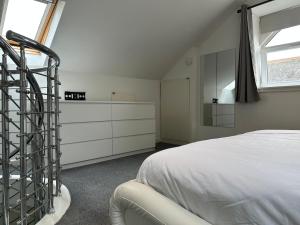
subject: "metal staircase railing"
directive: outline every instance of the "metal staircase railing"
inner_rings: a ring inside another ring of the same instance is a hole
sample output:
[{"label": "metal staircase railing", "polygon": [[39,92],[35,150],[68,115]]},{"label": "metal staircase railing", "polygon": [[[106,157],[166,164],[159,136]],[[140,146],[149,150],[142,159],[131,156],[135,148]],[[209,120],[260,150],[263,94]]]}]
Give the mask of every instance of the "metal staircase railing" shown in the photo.
[{"label": "metal staircase railing", "polygon": [[[0,48],[2,49],[1,76],[0,86],[1,96],[1,140],[2,142],[0,178],[0,223],[4,225],[21,224],[21,225],[36,224],[46,213],[53,213],[54,209],[53,201],[55,196],[59,195],[61,186],[60,143],[59,104],[59,85],[58,68],[60,64],[60,60],[55,52],[33,40],[11,31],[7,31],[7,40],[12,40],[20,44],[20,54],[18,54],[14,48],[10,46],[6,40],[0,36]],[[29,68],[26,63],[26,59],[25,48],[35,49],[48,56],[47,66],[35,69]],[[18,69],[11,70],[8,64],[14,64]],[[40,87],[40,82],[44,82],[44,86]]]}]

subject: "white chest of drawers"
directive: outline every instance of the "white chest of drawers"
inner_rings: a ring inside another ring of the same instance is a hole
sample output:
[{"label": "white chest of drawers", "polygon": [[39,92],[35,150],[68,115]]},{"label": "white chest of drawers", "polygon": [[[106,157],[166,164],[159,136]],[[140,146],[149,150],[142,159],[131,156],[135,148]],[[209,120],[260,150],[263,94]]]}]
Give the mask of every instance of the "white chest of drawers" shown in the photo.
[{"label": "white chest of drawers", "polygon": [[62,158],[62,164],[66,167],[73,167],[113,158],[120,157],[145,151],[154,150],[155,144],[155,107],[153,103],[139,102],[61,102],[60,107],[62,112],[60,120],[62,125],[61,132],[62,144],[61,142]]}]

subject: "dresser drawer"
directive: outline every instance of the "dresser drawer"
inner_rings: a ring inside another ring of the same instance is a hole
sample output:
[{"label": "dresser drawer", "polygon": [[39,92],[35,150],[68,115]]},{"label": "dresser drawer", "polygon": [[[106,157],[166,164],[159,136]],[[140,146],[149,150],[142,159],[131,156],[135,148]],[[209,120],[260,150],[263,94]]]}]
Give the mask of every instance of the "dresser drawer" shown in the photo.
[{"label": "dresser drawer", "polygon": [[154,119],[155,117],[155,109],[154,105],[150,104],[113,104],[112,107],[112,120],[118,120],[137,119]]},{"label": "dresser drawer", "polygon": [[143,134],[148,134],[155,133],[155,120],[153,119],[149,120],[130,120],[118,121],[114,121],[112,122],[113,128],[113,137],[120,137],[136,135]]},{"label": "dresser drawer", "polygon": [[69,144],[61,145],[61,149],[62,153],[61,161],[63,165],[73,163],[89,160],[110,156],[112,155],[112,139],[107,139],[105,140],[94,141],[79,143],[73,144]]},{"label": "dresser drawer", "polygon": [[92,122],[88,123],[77,123],[63,124],[61,129],[61,133],[62,143],[72,143],[86,141],[103,139],[112,138],[112,131],[111,122]]},{"label": "dresser drawer", "polygon": [[60,105],[60,109],[62,112],[60,118],[61,123],[83,122],[100,121],[107,121],[111,120],[111,105],[109,104],[104,104],[82,103],[73,103],[75,104],[67,103],[61,103]]},{"label": "dresser drawer", "polygon": [[114,138],[113,141],[113,155],[125,153],[133,151],[141,150],[145,149],[154,148],[155,146],[155,135],[153,134],[150,134],[146,135],[142,135],[126,137]]}]

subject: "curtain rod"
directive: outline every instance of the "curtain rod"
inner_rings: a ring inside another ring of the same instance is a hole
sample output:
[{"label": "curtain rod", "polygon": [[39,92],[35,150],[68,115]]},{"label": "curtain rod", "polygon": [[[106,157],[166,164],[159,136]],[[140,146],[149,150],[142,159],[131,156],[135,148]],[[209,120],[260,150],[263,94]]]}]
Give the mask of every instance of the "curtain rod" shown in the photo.
[{"label": "curtain rod", "polygon": [[[268,0],[264,1],[260,3],[258,3],[254,5],[248,7],[247,9],[251,9],[259,6],[270,2],[274,1],[276,0]],[[241,9],[240,8],[237,12],[237,13],[241,13]]]}]

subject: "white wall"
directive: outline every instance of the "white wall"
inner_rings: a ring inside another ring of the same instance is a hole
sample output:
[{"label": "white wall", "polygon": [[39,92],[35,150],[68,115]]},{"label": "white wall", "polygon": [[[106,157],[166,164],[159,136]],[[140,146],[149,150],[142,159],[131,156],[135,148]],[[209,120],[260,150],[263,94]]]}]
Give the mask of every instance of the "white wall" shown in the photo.
[{"label": "white wall", "polygon": [[[197,139],[197,116],[196,112],[197,110],[196,105],[197,97],[196,99],[197,83],[197,70],[198,66],[197,61],[197,54],[198,50],[195,46],[186,52],[183,57],[180,58],[171,69],[163,78],[163,80],[170,79],[179,79],[190,78],[190,113],[191,111],[190,118],[190,124],[191,132],[190,130],[191,135],[190,139],[192,141]],[[188,65],[190,61],[192,64]]]},{"label": "white wall", "polygon": [[[261,129],[300,129],[300,88],[288,91],[279,91],[274,90],[267,92],[260,92],[261,99],[260,102],[248,104],[236,104],[236,128],[231,129],[229,128],[219,128],[199,126],[199,139],[205,139],[230,135],[254,130]],[[240,20],[239,15],[234,12],[234,13],[225,20],[210,36],[206,41],[202,42],[199,48],[199,54],[205,54],[231,48],[238,48],[239,42],[239,30]]]},{"label": "white wall", "polygon": [[[186,73],[190,73],[191,79],[195,82],[191,91],[191,102],[193,110],[191,113],[194,115],[192,121],[193,125],[197,127],[192,129],[197,132],[197,138],[200,140],[219,137],[227,136],[254,130],[261,129],[300,129],[300,88],[292,89],[288,91],[278,90],[272,90],[260,93],[261,98],[260,102],[248,104],[236,104],[236,128],[228,128],[206,127],[201,125],[200,120],[201,105],[200,100],[201,91],[199,88],[200,84],[199,81],[201,76],[199,67],[199,57],[206,54],[234,48],[238,49],[239,43],[239,33],[240,19],[239,15],[234,10],[233,13],[223,20],[215,30],[211,32],[209,36],[205,40],[200,43],[198,48],[194,46],[193,51],[189,50],[177,63],[165,77],[166,78],[186,77]],[[185,68],[182,64],[187,55],[192,55],[197,58],[197,64],[192,68]]]},{"label": "white wall", "polygon": [[154,102],[156,106],[156,116],[157,138],[158,141],[160,137],[160,81],[156,80],[138,79],[121,77],[111,76],[104,76],[97,74],[86,74],[70,72],[62,71],[60,73],[60,79],[62,83],[60,90],[62,97],[65,91],[84,91],[87,93],[86,98],[91,101],[111,101],[112,92],[118,92],[131,95],[135,97],[136,101],[141,101]]}]

